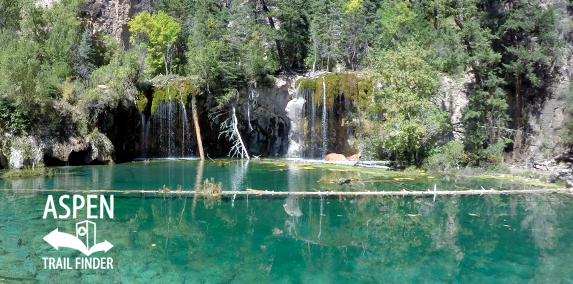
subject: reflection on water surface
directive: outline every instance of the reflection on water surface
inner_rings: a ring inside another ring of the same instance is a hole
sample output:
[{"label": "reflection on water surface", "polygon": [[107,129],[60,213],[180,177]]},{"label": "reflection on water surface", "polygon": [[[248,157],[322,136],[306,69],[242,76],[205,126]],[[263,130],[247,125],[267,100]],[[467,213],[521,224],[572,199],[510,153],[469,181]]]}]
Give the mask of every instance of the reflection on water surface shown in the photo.
[{"label": "reflection on water surface", "polygon": [[[572,198],[562,195],[479,196],[426,198],[398,197],[307,197],[225,196],[219,200],[205,200],[186,195],[116,194],[114,219],[97,220],[98,234],[115,245],[108,253],[98,252],[94,256],[114,258],[114,270],[44,270],[41,257],[81,257],[78,252],[67,248],[56,250],[41,239],[55,228],[68,232],[74,232],[76,220],[62,220],[42,219],[47,193],[16,189],[0,191],[0,277],[11,281],[69,283],[85,282],[150,283],[399,283],[407,282],[450,283],[522,283],[526,282],[555,283],[573,281],[570,264],[573,259],[571,244],[573,221]],[[131,186],[155,189],[163,181],[169,186],[183,185],[184,189],[194,188],[195,180],[210,177],[222,182],[226,190],[277,186],[276,190],[320,190],[328,188],[317,182],[328,170],[313,171],[285,166],[248,165],[244,166],[206,164],[202,172],[197,169],[198,162],[168,163],[69,168],[70,175],[41,179],[4,181],[3,188],[96,188],[125,189]],[[429,185],[479,187],[480,182],[468,180],[451,181],[417,180],[402,185],[422,188]],[[395,182],[379,182],[372,186],[366,184],[354,186],[379,189],[398,187]],[[53,193],[56,200],[63,193]],[[499,182],[493,186],[507,187]]]}]

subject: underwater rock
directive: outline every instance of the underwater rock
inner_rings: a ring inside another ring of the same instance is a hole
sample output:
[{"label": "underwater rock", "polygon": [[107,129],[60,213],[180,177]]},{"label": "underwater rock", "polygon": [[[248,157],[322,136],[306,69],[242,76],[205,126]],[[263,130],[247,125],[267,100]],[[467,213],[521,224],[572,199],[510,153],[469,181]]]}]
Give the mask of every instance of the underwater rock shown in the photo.
[{"label": "underwater rock", "polygon": [[331,153],[327,155],[326,154],[325,160],[328,161],[345,161],[346,159],[346,157],[344,155],[335,153]]},{"label": "underwater rock", "polygon": [[273,235],[276,236],[280,235],[284,232],[283,231],[275,227],[272,231]]}]

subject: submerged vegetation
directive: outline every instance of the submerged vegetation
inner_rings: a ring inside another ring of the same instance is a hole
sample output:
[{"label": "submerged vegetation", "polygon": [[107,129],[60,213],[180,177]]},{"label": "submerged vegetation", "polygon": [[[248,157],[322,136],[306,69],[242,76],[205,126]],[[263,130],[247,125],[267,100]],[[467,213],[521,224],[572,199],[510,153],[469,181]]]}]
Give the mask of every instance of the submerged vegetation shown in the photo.
[{"label": "submerged vegetation", "polygon": [[16,179],[36,177],[51,177],[58,174],[56,170],[51,168],[43,167],[37,167],[35,168],[13,169],[6,171],[0,175],[1,178],[6,180],[9,179]]}]

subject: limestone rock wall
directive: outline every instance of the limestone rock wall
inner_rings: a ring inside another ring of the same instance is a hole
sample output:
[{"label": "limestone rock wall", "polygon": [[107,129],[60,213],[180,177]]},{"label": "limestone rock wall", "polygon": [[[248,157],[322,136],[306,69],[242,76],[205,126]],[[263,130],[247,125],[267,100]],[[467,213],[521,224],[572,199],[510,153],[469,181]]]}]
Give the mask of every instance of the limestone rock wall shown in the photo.
[{"label": "limestone rock wall", "polygon": [[447,111],[452,127],[449,139],[457,140],[458,141],[463,139],[463,133],[464,129],[463,124],[463,112],[469,101],[469,96],[475,84],[475,79],[472,73],[466,72],[463,78],[459,80],[444,76],[441,81],[438,95],[435,99],[437,103],[443,111]]},{"label": "limestone rock wall", "polygon": [[573,22],[569,6],[569,1],[565,0],[541,0],[543,5],[554,8],[558,16],[560,29],[559,41],[562,46],[559,56],[554,65],[554,76],[550,92],[547,96],[547,99],[527,110],[528,124],[527,134],[525,142],[525,147],[520,154],[522,160],[528,160],[531,156],[536,160],[550,159],[561,153],[566,148],[562,142],[564,133],[563,128],[564,124],[568,118],[566,114],[567,102],[566,96],[570,96],[571,90],[570,86],[573,75]]}]

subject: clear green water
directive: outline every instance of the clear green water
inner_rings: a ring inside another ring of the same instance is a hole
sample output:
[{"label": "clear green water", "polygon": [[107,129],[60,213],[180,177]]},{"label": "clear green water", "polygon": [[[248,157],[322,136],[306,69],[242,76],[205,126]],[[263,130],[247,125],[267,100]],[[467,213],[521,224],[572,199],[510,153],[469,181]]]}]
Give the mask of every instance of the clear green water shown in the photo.
[{"label": "clear green water", "polygon": [[[0,277],[8,282],[95,283],[445,283],[573,283],[573,237],[573,198],[560,195],[481,196],[470,197],[407,198],[301,198],[238,196],[234,199],[226,197],[219,201],[196,199],[191,196],[141,194],[115,194],[115,219],[96,219],[98,238],[107,240],[115,246],[106,253],[96,252],[93,257],[113,257],[114,270],[44,270],[42,257],[82,257],[79,252],[68,248],[54,249],[41,238],[56,228],[69,233],[74,232],[76,222],[84,220],[85,211],[78,212],[81,218],[64,220],[42,219],[47,194],[53,194],[56,200],[61,193],[53,193],[14,189],[0,191]],[[3,181],[2,188],[27,188],[102,189],[155,189],[164,183],[192,186],[196,173],[197,162],[174,162],[131,164],[108,167],[67,168],[71,174],[51,178]],[[250,164],[246,173],[235,173],[244,167],[205,165],[203,178],[214,176],[216,181],[222,181],[224,189],[231,189],[231,182],[258,189],[293,190],[311,190],[322,185],[315,181],[332,171],[316,170],[273,171],[278,167]],[[444,187],[478,187],[486,182],[482,180],[444,181],[432,179],[403,182],[400,186],[395,182],[366,183],[355,187],[392,190],[404,186],[424,188],[437,183]],[[487,181],[493,186],[505,188],[510,187],[507,182]]]},{"label": "clear green water", "polygon": [[[442,179],[425,176],[413,176],[395,172],[372,169],[341,166],[297,164],[284,160],[278,160],[247,163],[236,161],[223,161],[224,166],[220,165],[221,161],[214,162],[208,161],[203,164],[201,180],[212,177],[217,182],[222,182],[223,190],[244,190],[248,188],[259,190],[292,191],[316,191],[337,190],[355,191],[422,190],[433,189],[435,183],[438,190],[480,189],[480,185],[488,189],[526,189],[532,186],[505,180],[480,180],[461,178]],[[58,174],[50,178],[37,178],[0,180],[0,188],[19,189],[107,190],[156,190],[165,186],[174,191],[179,184],[185,190],[192,190],[199,173],[199,161],[171,160],[159,160],[147,163],[137,162],[106,166],[63,167],[57,169]],[[336,181],[342,177],[360,180],[350,185],[339,186]]]}]

